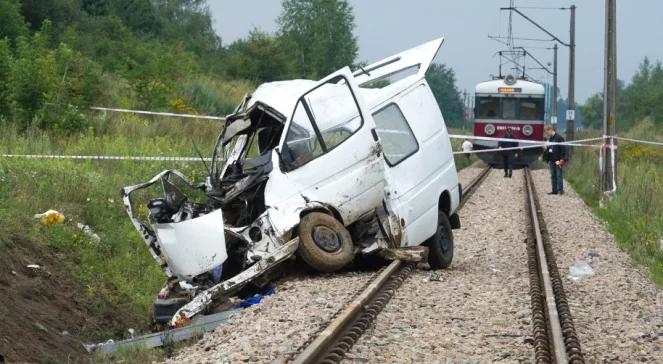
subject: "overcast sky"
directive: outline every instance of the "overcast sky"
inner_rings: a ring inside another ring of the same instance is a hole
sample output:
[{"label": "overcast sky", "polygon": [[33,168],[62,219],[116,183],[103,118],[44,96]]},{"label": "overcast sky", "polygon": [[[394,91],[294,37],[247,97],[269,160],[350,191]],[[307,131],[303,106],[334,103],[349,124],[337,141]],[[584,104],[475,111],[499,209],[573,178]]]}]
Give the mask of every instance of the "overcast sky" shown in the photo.
[{"label": "overcast sky", "polygon": [[[359,49],[359,60],[372,62],[440,36],[446,37],[436,61],[450,65],[456,72],[459,88],[473,90],[475,84],[498,72],[499,57],[494,54],[504,46],[488,38],[488,34],[506,36],[509,13],[499,11],[500,7],[508,6],[509,0],[350,0],[354,10]],[[516,0],[516,6],[523,7],[522,11],[566,42],[569,37],[569,11],[528,8],[524,7],[567,7],[574,3],[577,7],[577,45],[576,98],[581,102],[603,87],[603,63],[605,0]],[[618,77],[629,82],[645,55],[654,60],[663,60],[663,0],[620,0],[618,4],[617,18],[618,32]],[[277,29],[276,19],[281,11],[280,0],[209,0],[216,27],[225,45],[245,36],[255,27],[271,33]],[[545,34],[514,14],[514,37],[547,38]],[[559,85],[562,97],[566,97],[568,84],[568,49],[561,46],[559,54]],[[539,49],[553,46],[548,42],[515,41],[520,45],[532,47],[531,52],[544,63],[552,62],[553,50]],[[545,81],[550,79],[543,71],[532,71],[532,76]]]}]

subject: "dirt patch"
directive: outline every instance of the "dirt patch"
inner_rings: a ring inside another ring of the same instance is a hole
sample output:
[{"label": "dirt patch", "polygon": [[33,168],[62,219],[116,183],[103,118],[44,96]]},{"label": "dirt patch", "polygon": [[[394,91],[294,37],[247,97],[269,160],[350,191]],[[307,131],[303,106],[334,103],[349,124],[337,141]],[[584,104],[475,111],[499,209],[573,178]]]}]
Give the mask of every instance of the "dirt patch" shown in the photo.
[{"label": "dirt patch", "polygon": [[[102,297],[87,297],[85,287],[68,272],[63,262],[68,259],[63,255],[55,253],[49,248],[25,241],[18,241],[11,247],[1,247],[0,252],[0,353],[6,362],[76,362],[87,361],[81,342],[105,334],[112,333],[116,337],[123,337],[128,327],[140,328],[141,321],[116,308]],[[40,268],[29,268],[28,265],[38,265]]]}]

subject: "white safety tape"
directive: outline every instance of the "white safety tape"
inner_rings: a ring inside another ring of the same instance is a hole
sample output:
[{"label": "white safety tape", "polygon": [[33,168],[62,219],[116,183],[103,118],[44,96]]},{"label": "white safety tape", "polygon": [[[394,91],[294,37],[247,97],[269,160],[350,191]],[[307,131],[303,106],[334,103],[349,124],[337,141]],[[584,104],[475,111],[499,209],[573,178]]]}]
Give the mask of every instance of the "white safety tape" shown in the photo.
[{"label": "white safety tape", "polygon": [[575,144],[603,140],[603,137],[590,138],[565,142],[561,143],[550,142],[522,139],[502,138],[486,137],[467,135],[448,134],[449,138],[454,139],[482,140],[483,141],[497,141],[516,142],[530,144],[537,144],[546,143],[546,145],[569,145],[570,143]]},{"label": "white safety tape", "polygon": [[615,141],[614,137],[610,139],[611,160],[612,174],[611,172],[612,184],[612,190],[609,192],[613,193],[616,192],[617,188],[616,181],[616,171],[615,158],[616,148]]},{"label": "white safety tape", "polygon": [[211,158],[187,157],[148,156],[113,156],[91,155],[59,155],[37,154],[0,154],[0,158],[8,158],[39,159],[47,159],[70,160],[117,160],[144,161],[182,161],[189,162],[205,160],[206,161],[211,161]]},{"label": "white safety tape", "polygon": [[[659,146],[663,146],[663,142],[646,141],[642,140],[634,139],[623,137],[614,137],[614,139],[626,141],[631,142],[646,144]],[[605,138],[610,138],[607,136],[605,136]]]},{"label": "white safety tape", "polygon": [[[477,150],[465,151],[461,151],[453,152],[454,155],[467,154],[472,154],[487,153],[504,151],[530,149],[546,147],[552,145],[562,145],[576,147],[602,147],[598,144],[590,144],[578,143],[575,141],[570,141],[572,142],[555,143],[537,142],[538,144],[523,146],[504,148],[494,148]],[[511,141],[515,141],[512,139],[505,139]]]},{"label": "white safety tape", "polygon": [[215,120],[224,121],[227,119],[224,117],[210,116],[203,115],[187,114],[182,114],[163,112],[156,112],[140,110],[135,110],[115,108],[91,107],[90,110],[104,111],[139,114],[147,115],[164,116],[186,118]]}]

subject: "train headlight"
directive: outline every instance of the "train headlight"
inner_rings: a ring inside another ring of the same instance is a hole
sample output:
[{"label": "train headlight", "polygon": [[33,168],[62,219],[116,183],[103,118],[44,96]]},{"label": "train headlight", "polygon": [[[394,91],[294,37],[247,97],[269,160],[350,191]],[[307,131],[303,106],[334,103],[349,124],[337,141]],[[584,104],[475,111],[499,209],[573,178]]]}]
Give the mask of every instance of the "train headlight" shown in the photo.
[{"label": "train headlight", "polygon": [[534,130],[532,126],[530,125],[525,125],[524,127],[523,125],[522,131],[523,135],[527,136],[531,136],[533,134]]},{"label": "train headlight", "polygon": [[489,136],[494,134],[496,130],[495,126],[492,124],[487,124],[486,126],[485,124],[484,130],[485,134]]}]

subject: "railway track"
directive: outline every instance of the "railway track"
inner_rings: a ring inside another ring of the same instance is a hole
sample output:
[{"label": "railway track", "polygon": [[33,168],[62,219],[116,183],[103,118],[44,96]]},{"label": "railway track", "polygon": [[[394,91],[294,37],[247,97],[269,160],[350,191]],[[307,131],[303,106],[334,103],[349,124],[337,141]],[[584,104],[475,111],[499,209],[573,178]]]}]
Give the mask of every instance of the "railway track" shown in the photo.
[{"label": "railway track", "polygon": [[[525,200],[530,222],[527,241],[527,249],[532,317],[534,355],[536,363],[568,363],[577,364],[584,363],[584,359],[555,259],[539,206],[529,169],[524,168],[526,196]],[[378,274],[352,302],[335,316],[327,327],[321,329],[316,336],[303,345],[291,359],[295,364],[318,363],[339,363],[394,295],[396,290],[414,269],[414,265],[396,260]],[[492,168],[485,168],[466,186],[460,208],[468,201],[490,172]]]},{"label": "railway track", "polygon": [[525,168],[524,173],[526,192],[526,209],[529,213],[530,225],[527,241],[527,252],[530,283],[530,290],[532,314],[533,335],[536,363],[555,363],[560,364],[569,363],[578,364],[585,363],[562,282],[558,269],[550,241],[540,209],[534,185],[529,169]]},{"label": "railway track", "polygon": [[[367,285],[363,291],[359,293],[351,303],[334,317],[328,326],[318,333],[316,337],[305,343],[291,359],[293,364],[322,363],[326,364],[339,363],[371,324],[393,296],[398,288],[414,269],[415,265],[411,263],[405,263],[399,260],[395,260],[380,272],[374,280]],[[491,171],[491,167],[486,167],[469,183],[463,192],[463,196],[459,205],[459,209],[469,200]]]}]

